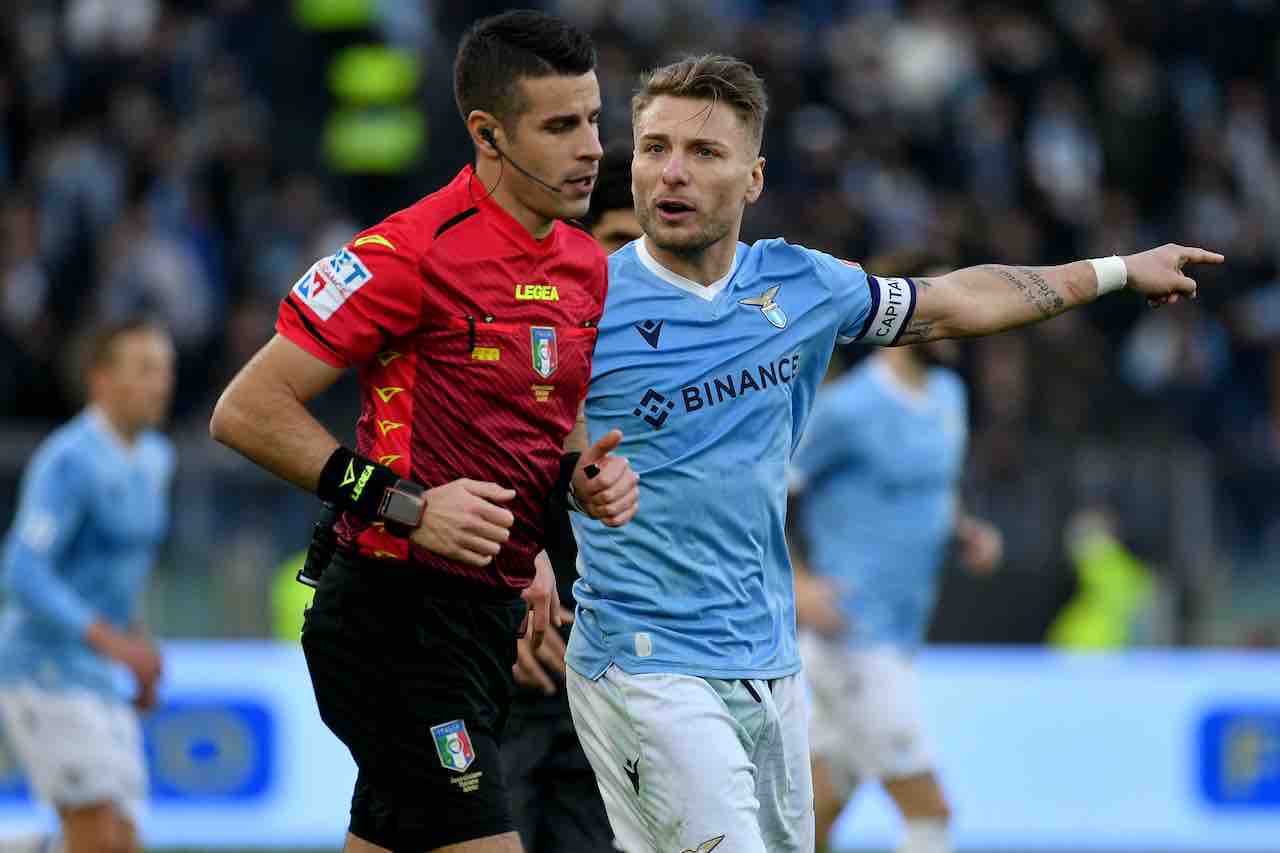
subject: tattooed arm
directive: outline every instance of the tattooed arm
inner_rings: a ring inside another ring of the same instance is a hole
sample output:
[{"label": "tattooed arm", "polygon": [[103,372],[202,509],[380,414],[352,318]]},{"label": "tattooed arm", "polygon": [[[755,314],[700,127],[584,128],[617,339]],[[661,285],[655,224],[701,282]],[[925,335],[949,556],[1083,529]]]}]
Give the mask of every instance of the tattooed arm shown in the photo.
[{"label": "tattooed arm", "polygon": [[[916,279],[917,299],[914,313],[898,344],[911,344],[936,339],[987,335],[1048,319],[1093,300],[1097,296],[1098,284],[1092,265],[1084,260],[1050,267],[987,265],[966,268],[935,277]],[[1171,244],[1124,257],[1127,273],[1127,287],[1143,295],[1154,305],[1176,302],[1180,296],[1195,297],[1196,283],[1181,272],[1186,263],[1222,263],[1224,256],[1200,249]]]}]

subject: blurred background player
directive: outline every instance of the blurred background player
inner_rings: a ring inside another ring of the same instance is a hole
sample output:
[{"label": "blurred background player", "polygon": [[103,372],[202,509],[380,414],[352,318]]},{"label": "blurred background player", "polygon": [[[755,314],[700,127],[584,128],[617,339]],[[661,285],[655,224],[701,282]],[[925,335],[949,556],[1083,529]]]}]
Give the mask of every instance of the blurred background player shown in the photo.
[{"label": "blurred background player", "polygon": [[[146,580],[169,525],[169,488],[174,466],[173,447],[156,429],[165,421],[174,387],[174,348],[168,333],[146,319],[128,319],[98,330],[87,347],[88,407],[41,443],[25,473],[16,516],[6,540],[3,563],[6,604],[0,620],[0,707],[5,729],[36,793],[56,807],[67,853],[139,851],[137,828],[148,788],[138,711],[154,707],[162,662],[141,621],[140,604]],[[135,682],[122,693],[114,664],[123,664]]]},{"label": "blurred background player", "polygon": [[[801,653],[812,698],[811,738],[817,841],[822,848],[840,812],[862,779],[879,779],[907,824],[901,853],[945,853],[951,849],[948,839],[949,808],[934,771],[934,756],[922,729],[917,685],[910,657],[923,641],[938,590],[939,575],[953,543],[965,568],[985,573],[996,568],[1003,542],[995,527],[964,512],[957,494],[967,448],[968,404],[964,381],[951,368],[958,347],[951,340],[878,351],[819,391],[805,438],[791,460],[791,488],[794,499],[791,545],[796,584]],[[899,269],[932,276],[942,270],[917,253],[903,252],[868,263],[872,269]]]},{"label": "blurred background player", "polygon": [[[549,525],[548,535],[555,538],[548,546],[563,609],[559,631],[548,631],[541,646],[535,648],[527,635],[518,641],[515,674],[518,687],[505,733],[502,759],[519,831],[528,853],[575,853],[579,851],[612,849],[613,836],[595,778],[574,730],[564,687],[565,651],[571,628],[574,599],[571,587],[578,577],[572,529],[566,524]],[[631,146],[626,143],[609,147],[601,164],[585,225],[608,253],[643,235],[633,209],[630,172]]]}]

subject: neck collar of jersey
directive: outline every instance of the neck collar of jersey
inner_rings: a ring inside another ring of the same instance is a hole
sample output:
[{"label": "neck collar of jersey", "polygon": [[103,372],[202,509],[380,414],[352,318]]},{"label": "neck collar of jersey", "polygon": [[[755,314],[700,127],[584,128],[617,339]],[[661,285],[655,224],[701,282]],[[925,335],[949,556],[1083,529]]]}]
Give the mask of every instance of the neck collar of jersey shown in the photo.
[{"label": "neck collar of jersey", "polygon": [[491,224],[498,230],[512,239],[521,246],[540,253],[546,251],[556,243],[560,229],[558,222],[553,222],[552,227],[546,236],[539,240],[487,191],[474,170],[474,166],[469,164],[460,175],[475,206],[487,215]]},{"label": "neck collar of jersey", "polygon": [[723,290],[735,273],[739,263],[739,256],[736,248],[733,262],[727,274],[709,285],[703,285],[670,270],[657,261],[647,249],[645,237],[636,240],[636,253],[640,261],[649,271],[662,280],[682,290],[686,291],[707,301],[711,301]]},{"label": "neck collar of jersey", "polygon": [[90,405],[86,411],[88,419],[124,457],[131,458],[137,450],[138,444],[136,440],[132,443],[128,442],[122,433],[114,425],[101,407],[96,405]]}]

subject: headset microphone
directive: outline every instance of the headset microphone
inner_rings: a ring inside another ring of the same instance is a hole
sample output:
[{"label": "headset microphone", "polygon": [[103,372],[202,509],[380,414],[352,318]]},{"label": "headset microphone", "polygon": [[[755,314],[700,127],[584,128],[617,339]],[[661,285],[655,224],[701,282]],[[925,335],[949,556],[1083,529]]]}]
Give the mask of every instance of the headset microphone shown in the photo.
[{"label": "headset microphone", "polygon": [[508,162],[518,171],[533,181],[550,191],[558,194],[563,193],[561,189],[532,174],[505,154],[498,145],[492,129],[485,127],[478,132],[481,138],[489,144],[501,158]]}]

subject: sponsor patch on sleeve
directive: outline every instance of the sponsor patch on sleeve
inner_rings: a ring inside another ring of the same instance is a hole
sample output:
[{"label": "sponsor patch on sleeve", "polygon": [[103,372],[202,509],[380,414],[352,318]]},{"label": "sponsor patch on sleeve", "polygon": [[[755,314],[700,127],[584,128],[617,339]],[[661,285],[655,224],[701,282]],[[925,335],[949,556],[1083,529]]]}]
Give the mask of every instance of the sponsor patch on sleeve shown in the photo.
[{"label": "sponsor patch on sleeve", "polygon": [[868,285],[871,290],[872,302],[870,320],[863,335],[858,339],[865,343],[880,346],[889,346],[896,343],[914,311],[916,295],[914,283],[909,278],[884,278],[876,276],[867,276]]},{"label": "sponsor patch on sleeve", "polygon": [[316,262],[294,285],[293,293],[322,320],[328,320],[337,309],[374,276],[354,252],[345,248]]}]

